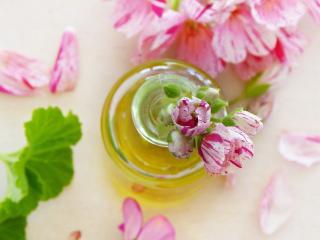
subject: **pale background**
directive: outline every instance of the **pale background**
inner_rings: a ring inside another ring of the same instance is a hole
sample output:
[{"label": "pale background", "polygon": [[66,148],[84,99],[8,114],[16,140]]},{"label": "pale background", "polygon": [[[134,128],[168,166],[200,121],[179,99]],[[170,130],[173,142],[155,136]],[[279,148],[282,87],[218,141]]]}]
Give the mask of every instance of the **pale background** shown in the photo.
[{"label": "pale background", "polygon": [[[8,152],[23,146],[25,140],[22,125],[24,121],[30,118],[33,109],[40,106],[57,105],[67,111],[71,109],[81,117],[84,135],[75,152],[75,175],[72,184],[56,199],[43,203],[28,217],[27,240],[65,240],[71,231],[79,229],[83,232],[83,240],[112,240],[123,239],[116,227],[121,221],[121,206],[122,198],[117,195],[108,180],[108,159],[101,140],[100,129],[100,113],[104,99],[110,88],[117,78],[131,67],[129,58],[133,48],[133,41],[126,40],[124,36],[113,30],[111,20],[111,1],[93,0],[57,0],[53,1],[35,0],[0,0],[0,48],[15,50],[41,59],[49,64],[53,62],[63,29],[67,25],[73,25],[78,30],[81,49],[81,75],[76,91],[55,96],[49,95],[30,98],[18,98],[0,95],[0,152]],[[320,133],[320,31],[307,20],[303,24],[304,31],[308,33],[310,40],[299,66],[292,73],[278,91],[276,107],[262,134],[256,138],[256,157],[246,168],[239,172],[235,189],[227,189],[214,181],[191,201],[177,208],[161,210],[145,208],[147,216],[162,212],[171,219],[177,230],[177,240],[212,240],[216,239],[237,240],[265,239],[290,240],[306,239],[311,240],[320,239],[320,165],[309,170],[285,162],[278,153],[277,148],[278,137],[284,129],[307,130]],[[270,237],[264,236],[260,231],[257,219],[257,207],[262,190],[270,176],[279,169],[287,169],[290,184],[296,201],[293,217],[280,231]],[[5,187],[1,185],[2,193]],[[2,172],[1,179],[5,178]]]}]

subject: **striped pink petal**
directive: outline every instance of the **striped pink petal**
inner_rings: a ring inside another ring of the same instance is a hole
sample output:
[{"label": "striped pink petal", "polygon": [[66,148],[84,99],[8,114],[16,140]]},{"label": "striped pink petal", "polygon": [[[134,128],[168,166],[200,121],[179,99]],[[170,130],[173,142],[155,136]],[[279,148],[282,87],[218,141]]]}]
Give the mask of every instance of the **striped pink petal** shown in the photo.
[{"label": "striped pink petal", "polygon": [[76,232],[72,232],[69,237],[69,240],[80,240],[81,238],[81,232],[79,231],[74,231]]},{"label": "striped pink petal", "polygon": [[51,74],[50,86],[50,90],[54,93],[64,91],[69,91],[74,89],[78,75],[79,67],[78,45],[77,38],[75,31],[71,28],[67,28],[63,33],[58,53]]},{"label": "striped pink petal", "polygon": [[296,25],[301,18],[305,12],[305,8],[300,0],[252,0],[251,3],[251,7],[252,15],[257,22],[268,27],[269,29],[274,30],[278,29],[282,27],[292,26]]},{"label": "striped pink petal", "polygon": [[224,61],[236,64],[245,60],[248,54],[251,54],[255,56],[264,56],[269,54],[271,50],[275,47],[276,41],[275,33],[256,23],[252,17],[247,5],[240,5],[230,13],[229,17],[224,22],[218,23],[215,27],[215,33],[213,37],[213,47],[218,57],[224,60]]},{"label": "striped pink petal", "polygon": [[213,21],[215,16],[215,12],[213,8],[213,4],[211,3],[201,3],[200,1],[196,0],[185,0],[181,2],[180,11],[189,19],[195,21],[199,23],[209,23]]},{"label": "striped pink petal", "polygon": [[138,240],[175,240],[175,230],[171,223],[170,222],[166,217],[159,215],[150,219],[143,227],[137,239]]},{"label": "striped pink petal", "polygon": [[6,51],[0,51],[0,92],[12,95],[19,95],[17,96],[29,95],[33,93],[35,89],[42,87],[48,84],[49,80],[48,74],[49,72],[48,68],[42,63],[35,59],[30,58],[19,54],[14,52]]},{"label": "striped pink petal", "polygon": [[308,10],[310,15],[314,18],[315,21],[320,24],[320,0],[303,0]]},{"label": "striped pink petal", "polygon": [[263,124],[260,118],[260,117],[257,116],[247,111],[239,111],[234,114],[234,118],[233,119],[235,122],[237,127],[247,134],[251,136],[253,136],[255,135],[262,130],[263,126]]},{"label": "striped pink petal", "polygon": [[122,212],[123,210],[123,216],[124,222],[121,228],[124,234],[124,240],[131,240],[136,239],[141,230],[143,223],[143,216],[142,211],[139,205],[134,199],[128,198],[124,200],[123,205]]},{"label": "striped pink petal", "polygon": [[292,213],[293,203],[293,199],[290,192],[288,187],[282,175],[277,173],[270,179],[263,193],[260,204],[259,215],[260,226],[262,230],[265,234],[272,234],[277,231],[280,227],[284,225],[290,217]]},{"label": "striped pink petal", "polygon": [[159,17],[161,17],[163,14],[166,7],[166,0],[150,0],[151,2],[151,7],[154,13]]},{"label": "striped pink petal", "polygon": [[286,160],[290,161],[295,162],[304,166],[309,167],[315,164],[320,162],[320,135],[301,132],[290,131],[283,133],[280,139],[279,144],[279,150],[281,154]]}]

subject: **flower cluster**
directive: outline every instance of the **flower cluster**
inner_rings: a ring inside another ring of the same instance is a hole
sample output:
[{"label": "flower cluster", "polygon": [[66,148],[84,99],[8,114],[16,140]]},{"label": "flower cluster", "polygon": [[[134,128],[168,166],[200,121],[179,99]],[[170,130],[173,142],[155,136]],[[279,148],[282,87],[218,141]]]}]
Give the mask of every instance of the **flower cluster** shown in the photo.
[{"label": "flower cluster", "polygon": [[297,31],[297,23],[307,12],[320,24],[320,0],[202,0],[117,0],[115,8],[114,27],[129,37],[139,35],[138,48],[134,58],[137,63],[148,59],[159,58],[169,51],[177,58],[194,64],[209,72],[212,76],[216,76],[223,71],[226,65],[231,65],[243,80],[249,79],[258,73],[274,67],[272,66],[288,69],[295,63],[297,57],[302,53],[304,45],[304,37]]},{"label": "flower cluster", "polygon": [[[253,157],[253,144],[250,137],[255,135],[262,129],[263,125],[260,118],[249,112],[244,110],[238,109],[228,114],[226,110],[228,103],[217,96],[216,89],[208,87],[200,87],[194,96],[180,98],[179,94],[173,95],[173,90],[168,95],[168,86],[165,92],[168,97],[177,99],[177,103],[173,108],[171,112],[172,124],[175,128],[169,133],[168,140],[168,147],[170,152],[177,158],[189,158],[194,149],[197,149],[207,171],[212,174],[227,174],[231,166],[242,168],[242,163]],[[171,84],[172,89],[177,89],[178,87]]]}]

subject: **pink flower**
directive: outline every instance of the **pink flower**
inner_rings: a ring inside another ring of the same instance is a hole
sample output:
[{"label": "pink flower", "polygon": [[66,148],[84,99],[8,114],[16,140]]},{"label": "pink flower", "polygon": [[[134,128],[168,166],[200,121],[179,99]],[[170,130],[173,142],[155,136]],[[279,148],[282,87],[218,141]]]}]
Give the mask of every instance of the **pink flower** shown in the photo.
[{"label": "pink flower", "polygon": [[209,127],[211,123],[210,119],[211,115],[211,109],[210,105],[206,102],[197,98],[190,99],[185,97],[180,100],[177,106],[173,109],[172,114],[172,119],[174,123],[183,135],[188,136],[195,136],[201,134]]},{"label": "pink flower", "polygon": [[29,95],[33,93],[36,88],[42,87],[48,84],[49,80],[48,75],[49,69],[42,63],[35,59],[30,58],[13,52],[7,51],[0,51],[0,92],[13,95]]},{"label": "pink flower", "polygon": [[304,4],[305,4],[310,14],[314,19],[317,23],[320,23],[320,0],[304,0]]},{"label": "pink flower", "polygon": [[143,215],[140,207],[138,203],[134,200],[130,198],[126,198],[123,203],[123,215],[124,223],[119,226],[119,228],[123,234],[125,240],[175,240],[175,231],[172,225],[166,217],[159,215],[152,218],[146,223],[143,226]]},{"label": "pink flower", "polygon": [[53,69],[51,74],[50,87],[51,92],[55,93],[59,91],[69,91],[74,89],[78,75],[79,67],[78,45],[77,40],[76,34],[74,30],[68,27],[63,33],[58,53],[55,62]]},{"label": "pink flower", "polygon": [[252,16],[249,8],[244,3],[235,8],[231,8],[229,15],[226,19],[216,24],[212,44],[217,56],[227,62],[236,64],[244,61],[249,54],[256,56],[265,56],[269,54],[272,49],[274,49],[276,42],[276,35],[272,32],[268,30],[263,26],[256,23]]},{"label": "pink flower", "polygon": [[250,6],[251,4],[251,9],[252,15],[257,22],[268,27],[268,28],[272,30],[276,30],[282,27],[295,26],[304,14],[305,13],[305,9],[303,5],[300,0],[252,0]]},{"label": "pink flower", "polygon": [[204,163],[206,169],[209,173],[216,174],[227,174],[230,167],[234,166],[238,168],[242,168],[242,162],[252,159],[254,154],[253,149],[253,144],[250,138],[246,134],[236,127],[227,127],[222,124],[217,124],[213,131],[205,137],[202,141],[199,149],[199,153]]},{"label": "pink flower", "polygon": [[287,185],[282,175],[277,173],[270,179],[263,193],[260,204],[259,215],[260,226],[262,230],[266,234],[272,234],[282,226],[290,217],[292,213],[293,201],[291,194]]},{"label": "pink flower", "polygon": [[80,240],[81,238],[81,232],[79,231],[74,231],[76,232],[72,232],[69,237],[69,240]]},{"label": "pink flower", "polygon": [[195,0],[186,0],[181,3],[180,12],[177,12],[169,10],[165,12],[161,18],[154,19],[141,35],[139,41],[138,52],[136,57],[136,61],[141,62],[148,59],[157,58],[167,51],[175,42],[178,46],[175,52],[175,56],[179,59],[192,63],[202,68],[213,76],[215,76],[224,70],[224,62],[216,56],[211,44],[213,37],[213,32],[208,23],[213,20],[213,13],[210,4],[204,6]]},{"label": "pink flower", "polygon": [[261,118],[262,120],[266,120],[270,115],[272,112],[274,104],[274,95],[269,92],[251,102],[248,107],[249,111],[255,114]]},{"label": "pink flower", "polygon": [[125,33],[127,37],[131,37],[143,31],[147,26],[152,21],[154,17],[158,16],[162,16],[166,5],[166,0],[117,0],[114,11],[114,27],[119,31]]},{"label": "pink flower", "polygon": [[262,130],[263,126],[263,124],[260,118],[257,116],[247,111],[239,111],[234,114],[234,116],[233,120],[235,121],[236,125],[240,130],[244,132],[250,136],[254,136],[255,135],[260,131]]},{"label": "pink flower", "polygon": [[279,143],[279,150],[281,154],[286,160],[290,161],[295,162],[304,166],[310,167],[315,164],[320,162],[320,135],[301,132],[285,132],[281,137]]},{"label": "pink flower", "polygon": [[180,158],[188,158],[191,154],[193,150],[193,139],[185,136],[183,135],[178,131],[172,131],[169,136],[169,142],[168,146],[169,150],[175,157]]}]

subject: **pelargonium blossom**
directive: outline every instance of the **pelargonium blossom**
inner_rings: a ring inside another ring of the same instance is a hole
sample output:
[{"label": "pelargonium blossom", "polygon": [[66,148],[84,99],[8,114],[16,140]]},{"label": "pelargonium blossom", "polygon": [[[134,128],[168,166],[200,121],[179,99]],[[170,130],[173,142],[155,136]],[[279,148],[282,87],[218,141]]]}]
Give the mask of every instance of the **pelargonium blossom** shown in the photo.
[{"label": "pelargonium blossom", "polygon": [[253,155],[254,155],[253,144],[251,140],[247,134],[243,132],[237,127],[227,127],[220,123],[217,124],[212,132],[204,137],[202,141],[199,149],[199,153],[204,163],[206,169],[209,173],[214,174],[227,174],[232,166],[234,166],[238,168],[242,168],[242,164],[246,161],[252,159]]},{"label": "pelargonium blossom", "polygon": [[194,97],[191,99],[184,97],[179,102],[172,112],[172,119],[174,123],[183,135],[188,136],[196,136],[202,133],[210,126],[211,108],[208,103],[204,101]]},{"label": "pelargonium blossom", "polygon": [[257,116],[247,111],[239,111],[235,113],[234,116],[233,120],[235,121],[237,127],[247,134],[247,135],[252,136],[256,135],[263,127],[263,123],[262,123],[260,118]]}]

